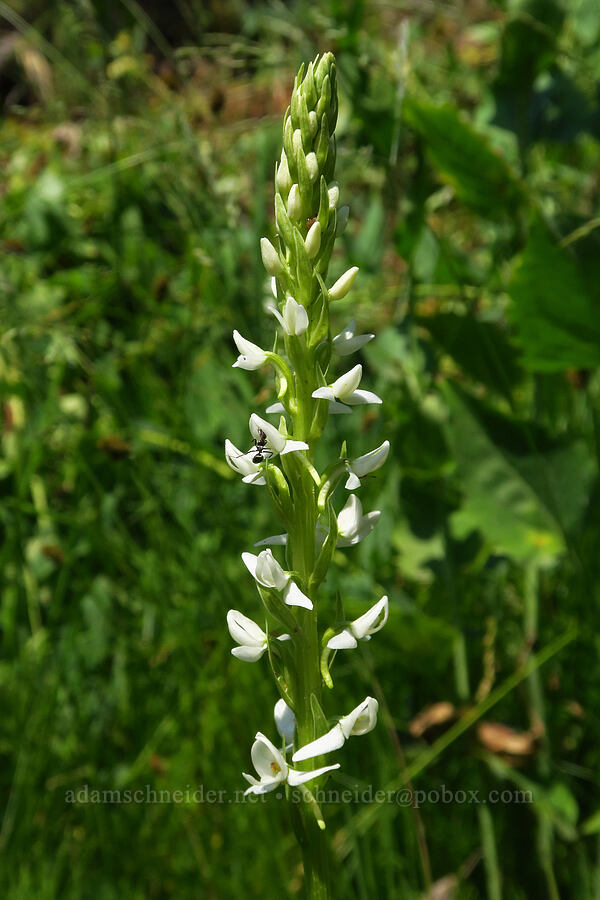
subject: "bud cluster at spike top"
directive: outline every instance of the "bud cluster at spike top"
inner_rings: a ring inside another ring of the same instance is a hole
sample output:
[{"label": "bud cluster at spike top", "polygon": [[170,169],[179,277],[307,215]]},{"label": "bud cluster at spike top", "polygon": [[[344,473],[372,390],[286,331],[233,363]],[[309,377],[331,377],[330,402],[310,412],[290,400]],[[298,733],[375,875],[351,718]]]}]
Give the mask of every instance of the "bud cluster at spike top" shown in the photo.
[{"label": "bud cluster at spike top", "polygon": [[[337,119],[336,71],[333,54],[327,53],[300,69],[295,81],[290,104],[284,116],[283,147],[275,178],[275,217],[279,240],[279,250],[273,255],[268,241],[263,238],[263,258],[268,271],[277,278],[281,296],[293,295],[307,310],[321,292],[317,275],[324,277],[327,271],[336,235],[347,220],[348,208],[338,210],[339,188],[332,182],[336,157],[335,127]],[[314,271],[308,279],[309,265]],[[270,268],[265,257],[270,258]]]}]

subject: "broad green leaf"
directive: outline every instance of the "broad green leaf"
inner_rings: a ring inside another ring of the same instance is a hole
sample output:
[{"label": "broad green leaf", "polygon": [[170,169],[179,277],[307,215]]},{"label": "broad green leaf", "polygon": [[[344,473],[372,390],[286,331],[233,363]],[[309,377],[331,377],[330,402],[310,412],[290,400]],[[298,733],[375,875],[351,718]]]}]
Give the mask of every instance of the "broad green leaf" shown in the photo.
[{"label": "broad green leaf", "polygon": [[498,551],[523,559],[534,556],[552,557],[564,550],[564,533],[575,526],[584,508],[593,468],[584,446],[577,442],[569,443],[551,441],[543,431],[528,423],[520,423],[493,411],[458,389],[447,385],[445,394],[451,413],[448,429],[449,440],[454,452],[464,497],[463,507],[452,517],[457,535],[464,535],[473,529],[479,529]]},{"label": "broad green leaf", "polygon": [[586,287],[574,257],[566,250],[561,249],[541,222],[537,219],[533,224],[527,245],[508,289],[513,302],[509,313],[518,330],[516,340],[523,353],[523,364],[531,370],[541,372],[556,372],[568,369],[594,368],[600,364],[600,303]]},{"label": "broad green leaf", "polygon": [[449,312],[419,318],[418,322],[429,331],[443,350],[453,358],[464,371],[478,381],[506,396],[510,395],[511,388],[520,381],[520,374],[517,362],[517,353],[502,330],[498,325],[480,320],[471,315],[462,315]]},{"label": "broad green leaf", "polygon": [[414,98],[406,98],[404,109],[406,120],[423,138],[430,158],[444,180],[453,186],[458,197],[465,203],[482,214],[497,215],[500,210],[514,212],[523,200],[524,193],[522,185],[506,161],[491,145],[488,140],[460,117],[458,111],[452,106],[437,106],[419,101]]}]

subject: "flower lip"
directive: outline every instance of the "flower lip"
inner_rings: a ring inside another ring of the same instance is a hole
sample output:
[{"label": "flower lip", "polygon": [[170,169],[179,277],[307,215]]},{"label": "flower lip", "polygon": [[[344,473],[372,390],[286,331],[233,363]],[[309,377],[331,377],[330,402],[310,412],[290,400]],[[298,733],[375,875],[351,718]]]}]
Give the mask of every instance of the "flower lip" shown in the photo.
[{"label": "flower lip", "polygon": [[360,640],[367,641],[387,623],[389,608],[388,597],[384,596],[370,609],[329,640],[327,644],[328,648],[334,650],[355,648]]}]

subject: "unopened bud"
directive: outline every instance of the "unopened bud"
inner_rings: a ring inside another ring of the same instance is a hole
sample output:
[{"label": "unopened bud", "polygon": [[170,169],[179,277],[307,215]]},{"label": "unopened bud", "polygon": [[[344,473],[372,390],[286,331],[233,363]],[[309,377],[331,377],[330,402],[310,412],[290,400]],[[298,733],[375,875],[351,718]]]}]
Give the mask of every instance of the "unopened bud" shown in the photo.
[{"label": "unopened bud", "polygon": [[292,141],[295,154],[297,154],[299,150],[303,150],[302,138],[301,129],[295,129],[294,133],[293,131]]},{"label": "unopened bud", "polygon": [[262,260],[265,268],[268,274],[275,276],[281,273],[283,269],[282,264],[277,252],[269,240],[265,237],[262,237],[260,243]]},{"label": "unopened bud", "polygon": [[313,223],[308,232],[305,241],[305,246],[307,254],[310,259],[314,258],[319,252],[321,241],[321,226],[318,220]]},{"label": "unopened bud", "polygon": [[328,190],[329,202],[329,209],[336,209],[339,201],[339,186],[334,182]]},{"label": "unopened bud", "polygon": [[306,157],[306,161],[307,167],[311,181],[314,182],[318,178],[319,172],[319,167],[316,155],[314,152],[309,152]]},{"label": "unopened bud", "polygon": [[329,290],[329,295],[332,300],[339,300],[346,296],[350,290],[358,272],[358,267],[354,266],[345,272],[335,283]]},{"label": "unopened bud", "polygon": [[302,206],[298,184],[293,184],[290,189],[287,200],[287,211],[291,220],[296,221],[300,218]]},{"label": "unopened bud", "polygon": [[318,118],[316,112],[313,110],[309,112],[309,125],[312,137],[314,138],[318,129]]},{"label": "unopened bud", "polygon": [[276,185],[279,191],[284,194],[288,192],[292,184],[292,180],[290,175],[287,158],[284,150],[282,149],[281,160],[277,168],[276,179]]}]

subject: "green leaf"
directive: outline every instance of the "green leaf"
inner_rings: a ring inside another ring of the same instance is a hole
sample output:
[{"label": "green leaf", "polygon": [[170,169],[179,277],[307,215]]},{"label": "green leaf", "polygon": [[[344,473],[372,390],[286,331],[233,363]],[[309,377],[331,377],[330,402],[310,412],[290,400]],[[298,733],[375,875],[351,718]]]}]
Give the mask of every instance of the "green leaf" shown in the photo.
[{"label": "green leaf", "polygon": [[458,197],[465,203],[482,214],[496,215],[499,211],[514,212],[524,199],[523,186],[506,161],[490,144],[487,139],[461,118],[457,110],[450,105],[437,106],[419,101],[412,97],[405,100],[404,111],[407,121],[423,138],[430,158],[444,180],[453,186]]},{"label": "green leaf", "polygon": [[540,555],[547,558],[563,551],[565,532],[575,526],[585,506],[593,467],[583,444],[552,441],[542,430],[529,423],[521,423],[493,411],[458,389],[447,385],[444,391],[451,413],[448,432],[465,498],[463,506],[453,517],[453,524],[459,535],[478,528],[497,550],[521,559]]},{"label": "green leaf", "polygon": [[574,257],[558,246],[543,223],[537,219],[533,224],[526,247],[508,290],[513,302],[509,314],[518,329],[516,340],[523,352],[523,364],[531,370],[541,372],[557,372],[567,369],[594,368],[600,364],[600,304],[586,287]]},{"label": "green leaf", "polygon": [[465,373],[492,389],[508,397],[510,396],[511,388],[522,380],[517,361],[517,352],[509,342],[501,327],[491,322],[482,321],[471,315],[462,315],[449,312],[418,318],[419,323],[429,331],[439,346],[458,363]]}]

